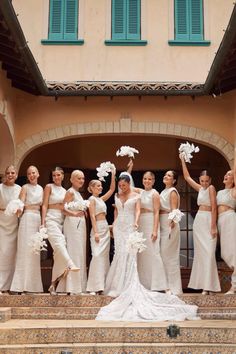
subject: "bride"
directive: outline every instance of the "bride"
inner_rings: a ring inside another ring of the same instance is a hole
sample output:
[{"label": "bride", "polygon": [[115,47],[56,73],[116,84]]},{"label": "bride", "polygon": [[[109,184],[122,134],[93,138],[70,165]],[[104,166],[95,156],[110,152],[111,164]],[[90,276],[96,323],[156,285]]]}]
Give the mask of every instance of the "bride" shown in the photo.
[{"label": "bride", "polygon": [[133,233],[137,230],[140,213],[140,195],[131,190],[129,175],[121,175],[118,180],[119,195],[115,195],[115,219],[113,229],[115,244],[115,254],[109,271],[107,276],[104,294],[108,295],[112,297],[116,297],[110,304],[100,309],[96,319],[101,320],[132,321],[156,321],[193,319],[197,318],[197,306],[186,304],[176,296],[149,291],[142,286],[139,280],[137,269],[136,254],[128,251],[128,243],[129,235]]}]

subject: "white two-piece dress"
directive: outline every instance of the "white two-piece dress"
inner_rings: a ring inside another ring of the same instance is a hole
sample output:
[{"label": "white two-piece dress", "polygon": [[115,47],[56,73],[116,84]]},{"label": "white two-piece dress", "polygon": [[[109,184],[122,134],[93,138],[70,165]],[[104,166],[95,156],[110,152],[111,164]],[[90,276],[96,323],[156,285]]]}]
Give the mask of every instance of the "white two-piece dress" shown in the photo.
[{"label": "white two-piece dress", "polygon": [[173,191],[177,194],[179,200],[179,195],[175,187],[171,187],[169,188],[165,188],[160,194],[160,211],[161,209],[160,218],[160,247],[162,260],[164,265],[165,273],[167,281],[167,288],[170,289],[173,294],[177,295],[182,293],[182,288],[180,268],[180,228],[178,222],[171,230],[170,225],[170,220],[168,219],[168,215],[171,211],[170,200],[170,196]]},{"label": "white two-piece dress", "polygon": [[53,249],[53,258],[54,260],[52,272],[52,282],[56,281],[59,278],[63,275],[65,271],[72,263],[71,259],[67,251],[65,237],[62,231],[63,227],[64,217],[62,210],[53,207],[53,205],[58,204],[62,204],[65,196],[66,190],[62,186],[58,186],[54,184],[50,184],[51,192],[49,197],[48,206],[47,212],[45,220],[45,225],[47,229],[48,239]]},{"label": "white two-piece dress", "polygon": [[[38,232],[41,224],[40,208],[43,198],[43,188],[39,185],[32,185],[28,183],[24,186],[26,190],[25,208],[19,224],[17,244],[17,249],[16,266],[10,291],[21,292],[43,292],[40,263],[40,254],[36,254],[33,252],[31,239]],[[32,208],[37,206],[38,210],[34,209]],[[32,209],[30,209],[31,205]]]},{"label": "white two-piece dress", "polygon": [[218,228],[220,236],[221,252],[221,256],[228,266],[233,269],[232,280],[232,287],[236,290],[236,215],[235,211],[236,207],[236,199],[232,195],[232,189],[226,188],[217,192],[217,205],[224,205],[232,209],[223,212],[218,215]]},{"label": "white two-piece dress", "polygon": [[[103,220],[97,220],[96,223],[99,236],[99,242],[95,242],[94,232],[93,228],[91,231],[90,238],[92,254],[92,258],[90,264],[87,286],[87,292],[95,292],[104,291],[105,285],[105,281],[108,270],[110,265],[109,261],[110,241],[110,233],[109,226],[106,219]],[[88,200],[94,200],[95,204],[95,216],[102,213],[106,214],[107,210],[106,204],[101,198],[92,196]]]},{"label": "white two-piece dress", "polygon": [[153,189],[147,191],[142,189],[141,194],[141,210],[145,208],[145,212],[141,213],[139,223],[139,231],[143,233],[144,238],[147,239],[145,243],[147,247],[142,253],[138,253],[138,259],[137,257],[139,278],[142,284],[146,289],[159,291],[167,289],[167,284],[163,262],[160,253],[160,227],[156,230],[157,234],[157,240],[152,241],[151,237],[153,232],[154,215],[153,200],[153,195],[158,192]]},{"label": "white two-piece dress", "polygon": [[[87,279],[86,256],[86,241],[87,237],[86,228],[86,223],[85,216],[72,216],[66,215],[64,223],[64,232],[68,253],[72,260],[74,265],[81,269],[77,272],[69,272],[66,278],[62,278],[57,288],[57,292],[65,292],[73,294],[78,294],[86,291]],[[68,191],[73,194],[73,203],[83,199],[80,193],[72,187]]]},{"label": "white two-piece dress", "polygon": [[[192,269],[190,279],[188,286],[189,288],[198,289],[204,289],[202,290],[217,292],[221,290],[220,286],[215,255],[216,246],[217,242],[217,237],[213,238],[211,234],[211,211],[206,211],[198,210],[198,211],[194,220],[193,227],[194,256]],[[211,206],[210,199],[209,188],[205,189],[201,187],[198,194],[197,203],[199,207],[201,205],[209,207]]]},{"label": "white two-piece dress", "polygon": [[123,204],[116,195],[115,202],[118,213],[114,226],[115,253],[107,279],[106,288],[106,293],[114,297],[119,296],[108,305],[101,308],[96,318],[97,320],[126,321],[153,321],[176,320],[183,320],[187,318],[196,319],[197,306],[187,305],[177,297],[173,295],[169,295],[151,291],[144,288],[140,283],[137,270],[136,254],[129,252],[127,246],[127,242],[129,237],[129,233],[134,231],[135,211],[135,206],[137,201],[137,197],[130,198]]},{"label": "white two-piece dress", "polygon": [[4,214],[4,212],[9,202],[12,200],[18,199],[21,189],[19,185],[15,184],[12,186],[8,186],[3,183],[0,186],[0,291],[6,291],[10,290],[10,288],[15,268],[15,263],[17,244],[18,220],[17,215],[13,215],[9,216]]}]

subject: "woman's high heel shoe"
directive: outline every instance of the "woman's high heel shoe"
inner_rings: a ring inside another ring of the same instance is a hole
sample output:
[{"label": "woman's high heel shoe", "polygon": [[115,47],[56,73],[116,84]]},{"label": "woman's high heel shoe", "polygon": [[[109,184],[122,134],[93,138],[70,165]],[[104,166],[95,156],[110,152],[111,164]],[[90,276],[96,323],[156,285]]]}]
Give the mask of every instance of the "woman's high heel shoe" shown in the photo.
[{"label": "woman's high heel shoe", "polygon": [[48,290],[50,293],[50,295],[57,295],[57,293],[54,285],[52,284],[51,284]]}]

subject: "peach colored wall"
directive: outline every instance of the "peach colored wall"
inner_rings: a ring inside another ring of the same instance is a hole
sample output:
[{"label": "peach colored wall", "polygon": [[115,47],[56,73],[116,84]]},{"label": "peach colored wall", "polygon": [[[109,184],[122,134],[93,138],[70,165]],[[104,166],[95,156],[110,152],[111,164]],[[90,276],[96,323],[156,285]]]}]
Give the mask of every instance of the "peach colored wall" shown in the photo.
[{"label": "peach colored wall", "polygon": [[172,47],[168,45],[168,40],[173,39],[173,0],[142,0],[142,39],[148,40],[148,45],[143,47],[112,46],[105,46],[104,39],[110,39],[110,0],[80,0],[79,38],[83,38],[85,42],[83,46],[69,46],[41,45],[41,39],[47,38],[48,18],[48,8],[49,0],[13,0],[13,4],[29,45],[45,79],[52,81],[74,81],[78,80],[99,81],[180,81],[204,82],[222,38],[233,8],[233,0],[204,0],[205,32],[206,39],[211,41],[211,45],[207,47]]},{"label": "peach colored wall", "polygon": [[52,97],[37,97],[29,95],[19,92],[17,102],[16,142],[19,143],[28,137],[41,131],[62,126],[80,122],[118,121],[123,117],[128,117],[133,121],[143,121],[176,123],[199,128],[210,131],[222,137],[234,145],[235,137],[233,126],[234,122],[234,95],[228,94],[215,98],[209,97],[196,97],[194,100],[190,97],[169,97],[165,99],[162,97],[143,97],[140,99],[137,97],[114,97],[111,101],[110,97],[88,97],[86,101],[83,97],[60,97],[57,101]]}]

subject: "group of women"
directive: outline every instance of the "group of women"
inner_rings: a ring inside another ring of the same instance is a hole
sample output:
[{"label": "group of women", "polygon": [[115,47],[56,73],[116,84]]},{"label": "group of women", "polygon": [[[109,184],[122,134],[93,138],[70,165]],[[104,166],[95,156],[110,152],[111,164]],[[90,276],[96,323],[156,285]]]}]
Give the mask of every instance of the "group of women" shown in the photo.
[{"label": "group of women", "polygon": [[[115,195],[114,222],[112,229],[115,245],[115,251],[111,266],[109,261],[110,243],[110,228],[106,219],[106,200],[112,196],[116,188],[115,177],[116,171],[112,168],[110,189],[102,195],[103,186],[100,180],[91,180],[88,185],[88,190],[91,194],[88,210],[75,207],[76,203],[80,204],[83,199],[79,191],[85,181],[83,172],[79,170],[73,171],[70,178],[71,186],[67,192],[62,185],[64,174],[63,170],[57,166],[52,172],[53,182],[46,185],[44,189],[38,185],[39,172],[35,166],[30,166],[27,170],[28,183],[21,187],[16,184],[17,172],[13,165],[6,168],[4,181],[0,186],[0,289],[1,293],[10,291],[14,293],[35,293],[43,291],[40,267],[40,254],[35,254],[32,249],[32,239],[42,227],[46,228],[49,241],[53,249],[53,260],[52,281],[49,290],[50,294],[64,293],[73,294],[106,294],[117,298],[132,284],[137,276],[144,289],[154,292],[162,292],[168,296],[182,294],[179,254],[180,250],[180,230],[178,222],[170,217],[171,212],[179,209],[180,197],[176,188],[177,178],[175,171],[170,170],[165,173],[163,180],[166,188],[159,194],[153,187],[156,178],[152,172],[145,172],[143,176],[143,188],[132,187],[131,178],[130,172],[121,173],[118,179],[118,191]],[[233,270],[232,286],[228,293],[236,293],[236,218],[235,214],[236,202],[236,190],[234,186],[235,171],[228,171],[224,178],[225,189],[217,193],[211,183],[211,179],[206,170],[202,172],[198,183],[191,178],[184,160],[180,155],[184,177],[191,187],[197,191],[199,209],[193,225],[194,249],[194,258],[189,287],[195,289],[201,289],[203,294],[220,291],[220,286],[215,255],[217,235],[217,225],[220,236],[222,257]],[[134,258],[128,250],[128,236],[136,231],[142,232],[146,241],[146,249]],[[86,219],[89,213],[92,226],[90,236],[92,255],[87,278],[86,257]],[[5,210],[9,201],[19,199],[25,204],[23,210],[18,209],[14,215],[6,215]],[[145,298],[151,295],[140,290]],[[132,169],[132,161],[128,168]]]}]

